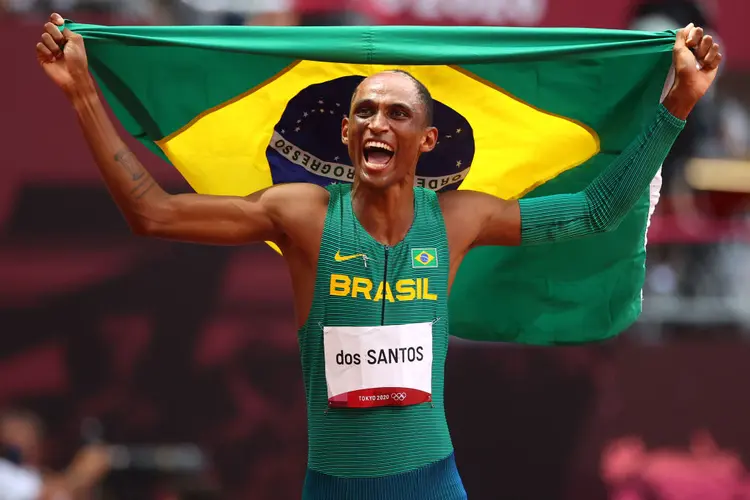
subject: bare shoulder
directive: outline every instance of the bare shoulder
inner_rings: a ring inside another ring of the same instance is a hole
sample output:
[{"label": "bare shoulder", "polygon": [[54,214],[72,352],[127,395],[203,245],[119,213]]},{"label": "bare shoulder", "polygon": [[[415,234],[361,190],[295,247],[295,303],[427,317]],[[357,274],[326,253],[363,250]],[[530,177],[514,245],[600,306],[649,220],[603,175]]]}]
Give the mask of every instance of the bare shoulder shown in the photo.
[{"label": "bare shoulder", "polygon": [[465,193],[469,191],[454,190],[438,193],[438,200],[444,215],[446,211],[452,211],[457,209],[461,202],[461,198],[466,199]]},{"label": "bare shoulder", "polygon": [[513,245],[518,244],[520,229],[520,213],[517,201],[502,199],[487,193],[468,190],[456,190],[439,194],[439,198],[449,240],[449,244],[453,244],[459,252],[467,250],[475,246],[490,245]]},{"label": "bare shoulder", "polygon": [[262,196],[266,197],[264,203],[277,226],[283,228],[284,239],[278,242],[283,247],[296,246],[304,249],[311,255],[315,254],[320,242],[330,197],[329,191],[319,185],[304,183],[278,184],[266,190]]},{"label": "bare shoulder", "polygon": [[461,217],[465,217],[470,213],[476,216],[489,211],[494,212],[511,206],[514,202],[500,198],[490,194],[471,190],[453,190],[438,194],[439,203],[444,214],[452,215],[458,213]]},{"label": "bare shoulder", "polygon": [[319,185],[307,183],[277,184],[260,193],[264,200],[264,204],[272,211],[275,216],[285,218],[297,216],[305,213],[312,214],[319,210],[326,210],[330,196],[329,191]]},{"label": "bare shoulder", "polygon": [[461,241],[461,246],[465,245],[467,241],[471,239],[471,235],[476,232],[476,210],[474,198],[473,194],[482,194],[464,190],[452,190],[444,192],[438,194],[438,198],[449,239],[454,240],[455,245],[457,239]]},{"label": "bare shoulder", "polygon": [[319,202],[327,203],[329,198],[329,191],[317,184],[298,182],[299,183],[278,184],[266,189],[265,192],[273,196],[279,200],[283,200],[287,202],[293,202],[300,201],[304,203]]},{"label": "bare shoulder", "polygon": [[442,213],[446,221],[456,218],[461,221],[465,221],[471,213],[475,219],[481,209],[495,197],[487,194],[475,191],[467,190],[451,190],[439,194],[438,198]]}]

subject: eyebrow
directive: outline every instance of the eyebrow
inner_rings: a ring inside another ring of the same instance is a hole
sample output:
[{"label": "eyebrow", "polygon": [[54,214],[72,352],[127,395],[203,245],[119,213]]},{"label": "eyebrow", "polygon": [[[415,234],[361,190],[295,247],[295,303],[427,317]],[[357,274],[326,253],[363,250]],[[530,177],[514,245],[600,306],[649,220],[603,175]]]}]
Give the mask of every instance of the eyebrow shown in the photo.
[{"label": "eyebrow", "polygon": [[[369,98],[365,98],[354,102],[353,108],[358,108],[364,105],[370,105],[375,104],[375,100]],[[413,107],[405,102],[401,101],[396,101],[389,104],[389,106],[401,107],[413,112],[415,111],[414,107]]]}]

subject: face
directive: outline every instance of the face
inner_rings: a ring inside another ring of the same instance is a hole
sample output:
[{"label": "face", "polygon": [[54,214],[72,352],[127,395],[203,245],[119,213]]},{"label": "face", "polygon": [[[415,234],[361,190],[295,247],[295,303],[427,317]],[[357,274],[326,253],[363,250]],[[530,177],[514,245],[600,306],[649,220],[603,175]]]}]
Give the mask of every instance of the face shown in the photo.
[{"label": "face", "polygon": [[40,437],[36,428],[31,422],[21,418],[6,418],[0,424],[0,442],[18,449],[22,453],[25,465],[38,466],[41,450],[41,446]]},{"label": "face", "polygon": [[416,86],[408,76],[396,73],[382,73],[365,79],[360,85],[353,99],[349,118],[345,118],[342,124],[342,140],[348,147],[349,155],[355,168],[357,182],[381,189],[404,182],[413,184],[417,161],[420,155],[433,149],[437,139],[437,128],[427,126],[426,110],[419,97]]}]

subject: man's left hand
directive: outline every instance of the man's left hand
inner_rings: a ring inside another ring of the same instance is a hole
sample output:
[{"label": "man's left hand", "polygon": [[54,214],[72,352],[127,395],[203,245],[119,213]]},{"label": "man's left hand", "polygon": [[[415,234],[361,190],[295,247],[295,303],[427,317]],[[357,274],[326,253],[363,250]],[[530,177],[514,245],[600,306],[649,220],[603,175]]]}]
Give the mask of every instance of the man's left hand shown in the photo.
[{"label": "man's left hand", "polygon": [[673,50],[673,60],[675,71],[675,81],[669,93],[664,102],[665,107],[675,116],[684,120],[696,104],[705,94],[712,84],[717,74],[722,55],[719,51],[719,46],[710,35],[705,35],[703,29],[695,26],[691,23],[677,33],[675,44]]}]

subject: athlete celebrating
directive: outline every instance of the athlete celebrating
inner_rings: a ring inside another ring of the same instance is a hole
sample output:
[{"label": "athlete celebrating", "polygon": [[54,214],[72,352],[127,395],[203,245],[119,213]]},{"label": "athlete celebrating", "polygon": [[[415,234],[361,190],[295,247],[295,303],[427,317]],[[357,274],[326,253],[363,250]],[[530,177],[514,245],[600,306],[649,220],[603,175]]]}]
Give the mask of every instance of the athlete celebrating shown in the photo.
[{"label": "athlete celebrating", "polygon": [[45,72],[70,100],[106,185],[133,231],[140,235],[209,244],[243,244],[273,240],[280,248],[291,273],[308,412],[309,456],[303,496],[306,500],[369,499],[455,500],[467,497],[456,467],[444,411],[443,382],[448,339],[448,293],[461,261],[469,250],[480,245],[528,245],[572,239],[614,229],[647,188],[683,127],[689,112],[713,83],[721,57],[717,44],[691,24],[678,33],[674,48],[675,82],[648,128],[585,191],[511,202],[464,189],[441,194],[415,186],[415,169],[420,155],[434,149],[438,134],[432,123],[432,99],[426,87],[405,72],[387,71],[362,80],[352,99],[349,115],[342,120],[341,137],[356,173],[353,185],[335,184],[326,188],[304,183],[277,185],[245,197],[167,194],[152,178],[120,138],[105,111],[89,72],[83,39],[66,29],[61,33],[63,18],[53,13],[37,46],[37,57]]}]

